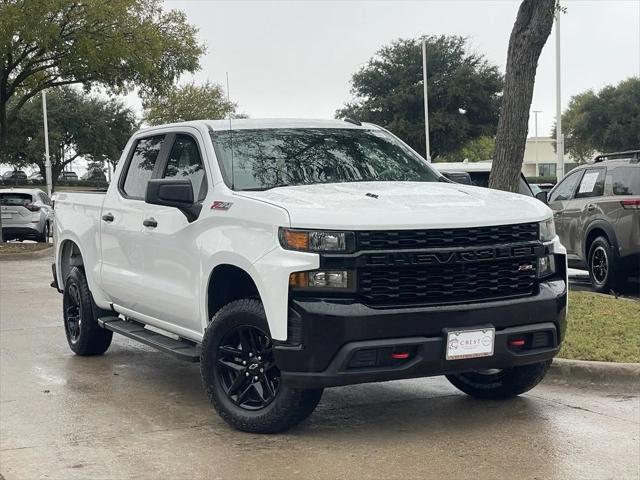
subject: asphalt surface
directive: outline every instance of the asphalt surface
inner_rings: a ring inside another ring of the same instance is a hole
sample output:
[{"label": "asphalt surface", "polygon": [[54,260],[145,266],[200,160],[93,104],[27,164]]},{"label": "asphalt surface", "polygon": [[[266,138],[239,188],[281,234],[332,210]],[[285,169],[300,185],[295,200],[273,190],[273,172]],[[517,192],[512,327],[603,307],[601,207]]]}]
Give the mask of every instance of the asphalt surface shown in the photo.
[{"label": "asphalt surface", "polygon": [[235,432],[216,416],[201,389],[198,366],[184,363],[118,336],[105,356],[84,359],[73,355],[66,345],[61,317],[61,296],[49,287],[49,259],[45,259],[0,262],[0,472],[7,480],[39,478],[359,478],[411,479],[416,478],[537,478],[631,479],[640,477],[640,400],[633,389],[597,389],[544,383],[522,397],[504,402],[478,401],[462,395],[441,378],[400,381],[327,390],[316,413],[306,422],[284,435],[262,436]]}]

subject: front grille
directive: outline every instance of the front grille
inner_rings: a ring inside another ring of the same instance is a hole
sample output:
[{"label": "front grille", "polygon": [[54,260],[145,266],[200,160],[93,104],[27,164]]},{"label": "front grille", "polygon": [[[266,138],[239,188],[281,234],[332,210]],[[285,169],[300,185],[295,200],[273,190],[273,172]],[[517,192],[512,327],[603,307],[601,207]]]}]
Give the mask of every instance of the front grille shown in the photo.
[{"label": "front grille", "polygon": [[535,294],[537,287],[537,257],[531,256],[526,258],[493,260],[473,263],[459,263],[396,267],[366,267],[358,270],[359,284],[358,292],[364,302],[374,306],[409,305],[434,305],[489,300]]},{"label": "front grille", "polygon": [[538,223],[532,223],[521,224],[465,228],[447,229],[412,230],[378,231],[363,231],[357,232],[357,250],[385,250],[462,247],[492,245],[538,241]]}]

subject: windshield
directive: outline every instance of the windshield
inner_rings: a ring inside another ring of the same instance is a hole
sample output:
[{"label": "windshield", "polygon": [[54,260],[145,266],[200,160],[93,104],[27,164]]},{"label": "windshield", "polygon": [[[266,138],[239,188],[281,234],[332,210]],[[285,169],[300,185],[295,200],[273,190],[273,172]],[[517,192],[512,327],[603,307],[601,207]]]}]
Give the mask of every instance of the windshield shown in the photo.
[{"label": "windshield", "polygon": [[[386,132],[375,130],[345,129],[304,129],[300,128],[288,129],[270,129],[219,131],[211,132],[212,141],[226,184],[237,190],[264,190],[278,186],[371,181],[405,181],[434,182],[439,180],[439,174],[429,167],[423,159],[407,148]],[[233,158],[233,174],[231,166]]]}]

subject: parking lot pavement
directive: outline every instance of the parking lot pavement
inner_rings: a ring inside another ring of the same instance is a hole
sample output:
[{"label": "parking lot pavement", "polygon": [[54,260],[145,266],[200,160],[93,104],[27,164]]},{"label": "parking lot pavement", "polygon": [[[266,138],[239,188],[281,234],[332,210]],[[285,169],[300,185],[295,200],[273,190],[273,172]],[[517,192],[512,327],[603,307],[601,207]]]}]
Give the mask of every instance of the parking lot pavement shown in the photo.
[{"label": "parking lot pavement", "polygon": [[[589,279],[589,274],[587,271],[570,268],[568,272],[569,278],[570,289],[576,291],[594,291]],[[638,300],[640,300],[640,278],[630,278],[627,284],[620,289],[615,294],[622,297]]]},{"label": "parking lot pavement", "polygon": [[75,357],[67,348],[61,318],[61,296],[48,286],[50,279],[48,259],[0,263],[0,472],[7,480],[31,478],[366,478],[562,478],[625,479],[638,478],[640,442],[640,399],[625,391],[574,388],[545,383],[524,396],[505,402],[476,401],[459,393],[442,378],[410,380],[327,390],[316,413],[306,422],[286,434],[263,436],[239,433],[230,429],[211,409],[201,387],[198,368],[117,336],[105,356],[90,358]]}]

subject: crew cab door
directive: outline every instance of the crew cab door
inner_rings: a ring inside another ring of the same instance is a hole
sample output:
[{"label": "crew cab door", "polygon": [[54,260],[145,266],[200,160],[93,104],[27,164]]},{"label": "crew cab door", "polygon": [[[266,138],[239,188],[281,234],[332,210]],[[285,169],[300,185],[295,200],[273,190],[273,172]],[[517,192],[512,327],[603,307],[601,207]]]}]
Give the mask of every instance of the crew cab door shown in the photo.
[{"label": "crew cab door", "polygon": [[[143,234],[145,275],[144,281],[146,302],[142,309],[142,313],[169,323],[177,327],[202,334],[202,327],[199,296],[201,277],[200,249],[198,243],[199,219],[189,222],[183,212],[173,207],[147,204],[145,211],[145,225]],[[168,155],[162,161],[158,171],[158,178],[189,179],[192,183],[194,198],[197,202],[202,202],[206,196],[208,188],[202,139],[198,131],[184,128],[186,130],[167,135],[167,142],[171,147]]]},{"label": "crew cab door", "polygon": [[116,184],[110,188],[104,200],[101,213],[100,226],[102,257],[101,277],[103,289],[113,303],[137,312],[147,301],[145,297],[146,287],[144,283],[144,265],[143,256],[145,249],[143,241],[143,224],[147,205],[144,200],[147,185],[158,166],[158,160],[166,145],[165,135],[156,135],[137,139],[131,148]]}]

